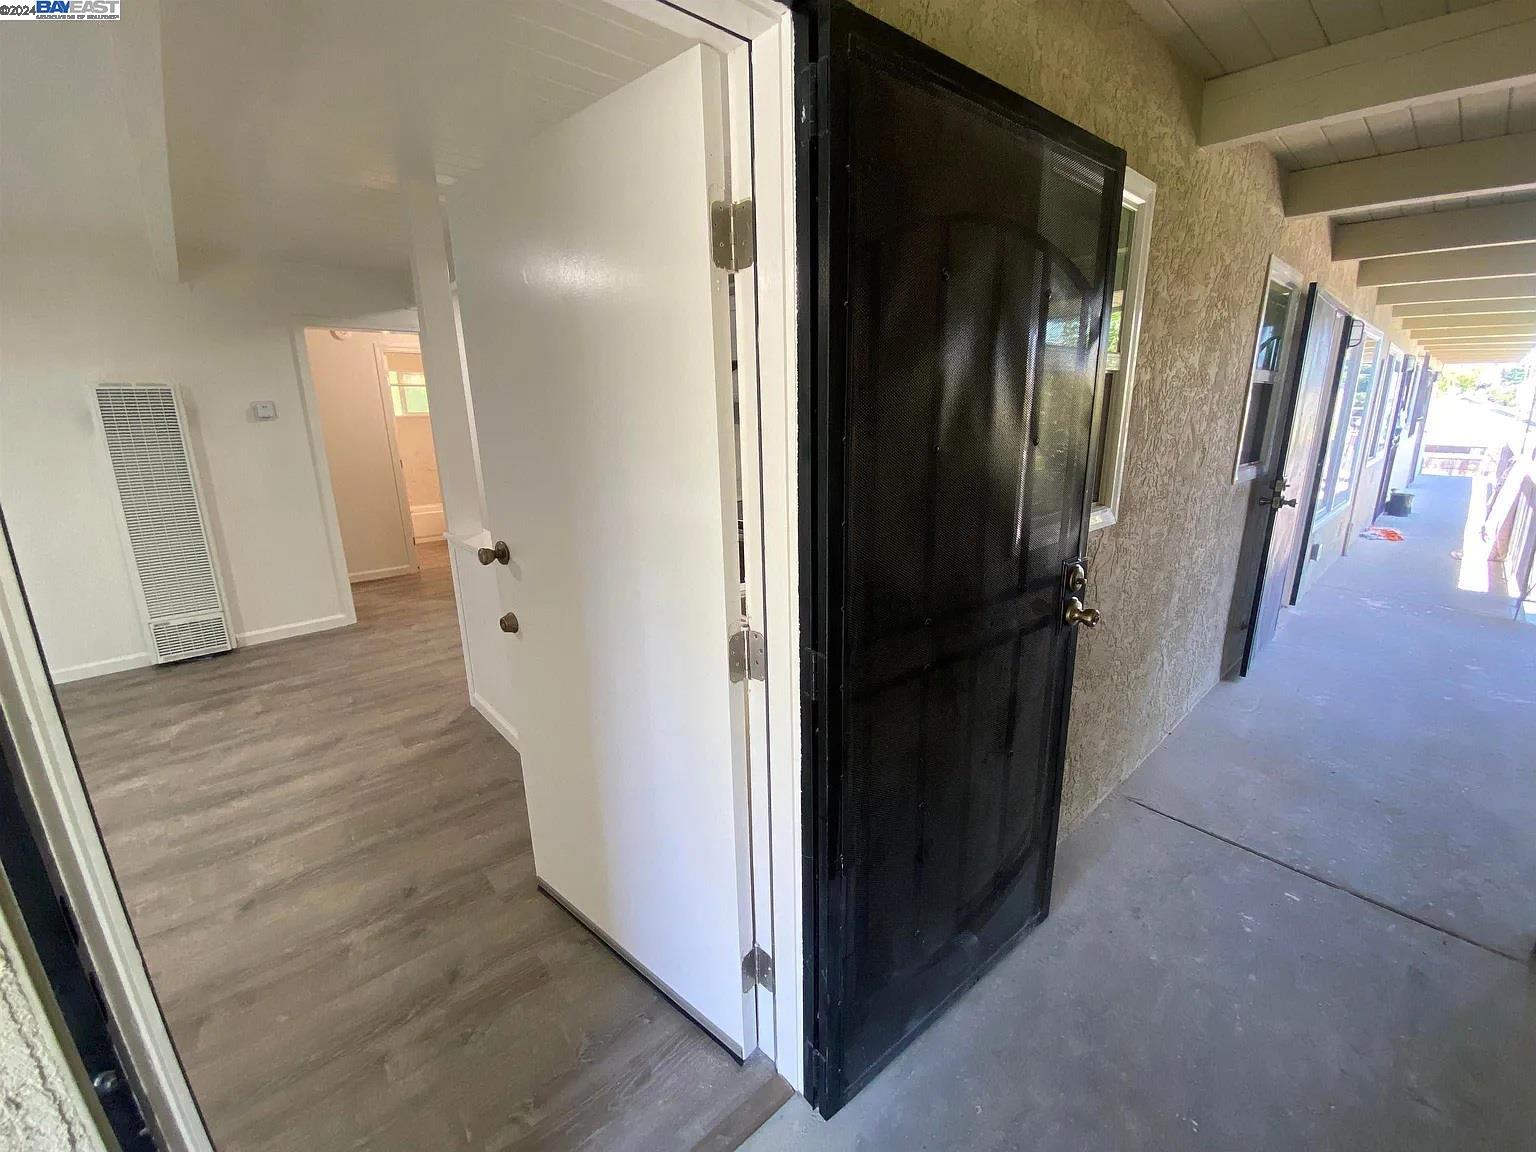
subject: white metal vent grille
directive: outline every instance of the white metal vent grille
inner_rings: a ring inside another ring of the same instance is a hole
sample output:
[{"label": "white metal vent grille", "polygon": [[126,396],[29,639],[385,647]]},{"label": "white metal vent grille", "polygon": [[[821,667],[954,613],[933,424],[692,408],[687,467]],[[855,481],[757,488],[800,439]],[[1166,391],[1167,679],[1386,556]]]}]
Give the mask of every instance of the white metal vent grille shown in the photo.
[{"label": "white metal vent grille", "polygon": [[232,645],[176,393],[173,387],[160,385],[105,385],[96,387],[97,404],[127,534],[144,601],[145,615],[158,663],[229,650]]}]

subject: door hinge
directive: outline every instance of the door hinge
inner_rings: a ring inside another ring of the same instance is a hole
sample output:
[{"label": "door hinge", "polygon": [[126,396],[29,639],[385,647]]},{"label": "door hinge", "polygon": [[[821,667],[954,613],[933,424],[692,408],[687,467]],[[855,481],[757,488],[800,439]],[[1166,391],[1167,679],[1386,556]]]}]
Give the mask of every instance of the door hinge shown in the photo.
[{"label": "door hinge", "polygon": [[826,669],[826,660],[822,654],[812,648],[803,648],[802,653],[802,692],[808,700],[813,702],[821,699],[825,691]]},{"label": "door hinge", "polygon": [[750,992],[754,986],[760,986],[770,992],[774,991],[774,971],[773,958],[758,945],[754,944],[751,950],[744,955],[742,963],[743,993]]},{"label": "door hinge", "polygon": [[733,202],[719,201],[712,202],[710,213],[712,251],[713,261],[717,267],[730,272],[739,272],[751,267],[755,258],[755,228],[754,201],[747,199]]},{"label": "door hinge", "polygon": [[730,679],[734,683],[748,679],[766,681],[766,647],[763,633],[750,629],[744,629],[730,636],[728,644]]}]

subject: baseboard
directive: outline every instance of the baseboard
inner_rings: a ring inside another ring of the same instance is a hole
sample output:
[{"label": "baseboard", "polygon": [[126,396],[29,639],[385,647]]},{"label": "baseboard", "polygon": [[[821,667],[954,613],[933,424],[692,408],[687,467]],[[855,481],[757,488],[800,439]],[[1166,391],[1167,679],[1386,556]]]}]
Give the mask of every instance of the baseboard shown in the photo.
[{"label": "baseboard", "polygon": [[348,579],[351,584],[366,582],[411,574],[418,570],[416,566],[407,564],[388,568],[369,570],[348,574]]},{"label": "baseboard", "polygon": [[355,618],[346,614],[338,613],[329,616],[296,622],[289,624],[243,632],[235,634],[239,645],[252,645],[277,641],[349,625],[355,622]]},{"label": "baseboard", "polygon": [[480,695],[471,691],[471,704],[515,749],[520,751],[520,739],[516,727],[512,724]]},{"label": "baseboard", "polygon": [[50,674],[55,685],[151,666],[153,661],[149,653],[141,652],[60,668],[49,668]]}]

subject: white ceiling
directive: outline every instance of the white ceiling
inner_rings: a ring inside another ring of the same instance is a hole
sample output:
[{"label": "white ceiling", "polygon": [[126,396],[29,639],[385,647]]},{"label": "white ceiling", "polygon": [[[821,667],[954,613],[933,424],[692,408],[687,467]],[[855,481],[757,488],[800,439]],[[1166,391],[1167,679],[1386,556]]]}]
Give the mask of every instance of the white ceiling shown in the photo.
[{"label": "white ceiling", "polygon": [[407,268],[403,214],[396,195],[400,148],[428,148],[440,182],[451,182],[544,127],[551,125],[686,49],[684,38],[595,0],[433,0],[337,0],[319,5],[298,0],[213,5],[197,0],[161,0],[166,132],[177,247],[184,270],[206,261],[251,254],[362,268]]},{"label": "white ceiling", "polygon": [[[1388,29],[1484,4],[1492,0],[1128,0],[1129,4],[1162,35],[1178,57],[1208,79]],[[1401,151],[1536,130],[1536,83],[1460,97],[1428,101],[1380,115],[1353,118],[1319,127],[1304,127],[1275,134],[1266,140],[1283,171],[1304,169]],[[1433,210],[1431,205],[1409,209],[1389,209],[1351,217],[1361,219]],[[1497,195],[1479,202],[1460,198],[1453,206],[1503,202]]]},{"label": "white ceiling", "polygon": [[1505,135],[1510,133],[1536,131],[1536,83],[1425,103],[1386,113],[1351,119],[1319,128],[1304,128],[1281,133],[1270,142],[1282,167],[1290,171],[1408,150]]},{"label": "white ceiling", "polygon": [[1204,78],[1226,74],[1395,27],[1478,6],[1492,0],[1126,0],[1165,39],[1177,55]]},{"label": "white ceiling", "polygon": [[[62,23],[12,24],[0,38],[0,219],[7,240],[66,235],[78,243],[142,242],[145,218],[135,181],[135,161],[126,126],[118,111],[121,88],[113,41],[92,28],[83,36],[78,27]],[[59,93],[68,93],[71,108],[99,110],[99,114],[70,116],[70,131],[61,131],[45,105]]]}]

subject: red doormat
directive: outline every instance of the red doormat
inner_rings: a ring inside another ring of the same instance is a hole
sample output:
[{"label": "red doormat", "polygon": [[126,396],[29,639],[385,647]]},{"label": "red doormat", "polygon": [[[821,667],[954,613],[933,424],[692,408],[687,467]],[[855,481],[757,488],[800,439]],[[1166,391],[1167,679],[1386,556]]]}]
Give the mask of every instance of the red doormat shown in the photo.
[{"label": "red doormat", "polygon": [[1373,526],[1361,532],[1360,537],[1367,539],[1373,539],[1400,542],[1405,538],[1403,534],[1395,529]]}]

